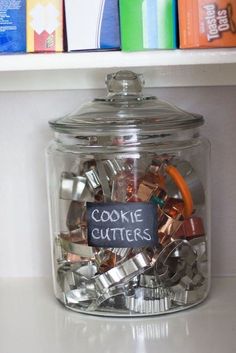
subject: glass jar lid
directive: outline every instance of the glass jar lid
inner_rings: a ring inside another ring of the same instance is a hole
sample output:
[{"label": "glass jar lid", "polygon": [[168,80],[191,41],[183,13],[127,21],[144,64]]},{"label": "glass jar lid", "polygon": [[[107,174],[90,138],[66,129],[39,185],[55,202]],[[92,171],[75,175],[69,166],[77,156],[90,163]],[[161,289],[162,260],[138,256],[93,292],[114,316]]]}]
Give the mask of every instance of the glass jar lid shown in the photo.
[{"label": "glass jar lid", "polygon": [[142,92],[144,81],[142,75],[129,71],[120,71],[107,75],[106,83],[108,91],[108,95],[103,98],[97,98],[90,102],[85,104],[75,112],[58,119],[49,122],[50,126],[56,131],[61,133],[85,135],[96,134],[101,135],[136,132],[140,134],[176,131],[195,128],[200,126],[205,122],[201,115],[187,112],[153,96],[144,96]]}]

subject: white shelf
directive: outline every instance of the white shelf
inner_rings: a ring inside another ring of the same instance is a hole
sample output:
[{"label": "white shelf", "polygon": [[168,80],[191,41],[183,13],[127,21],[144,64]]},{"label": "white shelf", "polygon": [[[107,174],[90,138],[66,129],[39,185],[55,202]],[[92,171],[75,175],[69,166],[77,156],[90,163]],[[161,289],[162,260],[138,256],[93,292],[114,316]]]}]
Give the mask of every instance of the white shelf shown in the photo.
[{"label": "white shelf", "polygon": [[44,54],[0,55],[0,91],[23,90],[79,89],[104,88],[104,76],[109,72],[120,69],[132,69],[135,71],[144,73],[147,87],[152,87],[185,86],[236,85],[236,48],[232,49],[185,50],[153,51],[128,53],[113,51],[115,52],[88,52]]},{"label": "white shelf", "polygon": [[192,309],[177,313],[157,317],[125,319],[121,318],[104,318],[83,315],[64,309],[53,296],[51,283],[50,279],[0,279],[0,349],[1,353],[63,353],[67,352],[74,353],[82,352],[91,353],[154,353],[158,352],[173,353],[235,353],[236,313],[235,297],[236,289],[236,278],[214,278],[210,297],[202,304]]}]

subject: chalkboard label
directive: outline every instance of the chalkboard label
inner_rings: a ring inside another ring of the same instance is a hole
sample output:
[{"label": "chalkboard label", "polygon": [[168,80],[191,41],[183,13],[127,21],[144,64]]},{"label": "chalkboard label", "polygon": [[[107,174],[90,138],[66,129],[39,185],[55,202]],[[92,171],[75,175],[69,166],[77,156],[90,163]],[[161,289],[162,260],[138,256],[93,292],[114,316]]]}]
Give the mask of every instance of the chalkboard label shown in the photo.
[{"label": "chalkboard label", "polygon": [[157,227],[157,207],[152,203],[135,202],[125,203],[93,203],[87,202],[88,220],[88,244],[89,246],[109,248],[134,248],[154,246],[158,244]]}]

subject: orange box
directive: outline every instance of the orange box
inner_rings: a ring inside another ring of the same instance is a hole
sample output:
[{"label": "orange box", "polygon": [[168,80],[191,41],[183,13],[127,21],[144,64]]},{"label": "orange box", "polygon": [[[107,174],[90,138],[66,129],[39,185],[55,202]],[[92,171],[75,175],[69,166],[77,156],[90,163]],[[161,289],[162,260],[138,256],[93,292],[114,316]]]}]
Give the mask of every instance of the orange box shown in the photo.
[{"label": "orange box", "polygon": [[232,47],[236,46],[236,0],[178,0],[179,14],[180,48],[201,48],[224,47]]}]

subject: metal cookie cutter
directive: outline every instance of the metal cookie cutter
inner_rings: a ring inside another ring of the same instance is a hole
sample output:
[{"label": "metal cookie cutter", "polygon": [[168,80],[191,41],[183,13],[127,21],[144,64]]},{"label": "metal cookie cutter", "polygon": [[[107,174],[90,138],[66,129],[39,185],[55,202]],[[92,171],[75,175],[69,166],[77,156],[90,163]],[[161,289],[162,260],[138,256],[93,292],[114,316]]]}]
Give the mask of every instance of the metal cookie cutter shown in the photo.
[{"label": "metal cookie cutter", "polygon": [[[71,290],[65,293],[65,299],[68,304],[77,304],[81,302],[86,302],[90,302],[96,299],[96,292],[97,291],[88,289],[86,285],[83,285],[85,286],[75,289]],[[89,306],[90,303],[88,303]]]},{"label": "metal cookie cutter", "polygon": [[180,305],[187,305],[196,303],[203,298],[206,291],[206,282],[205,282],[200,286],[198,286],[193,289],[188,289],[184,288],[181,284],[171,287],[171,289],[173,293],[172,300],[176,303]]},{"label": "metal cookie cutter", "polygon": [[138,286],[138,276],[135,276],[130,280],[126,283],[122,282],[116,285],[109,288],[104,292],[100,294],[99,295],[95,302],[94,302],[90,305],[89,310],[94,309],[92,310],[96,310],[100,305],[106,305],[107,303],[106,302],[115,297],[119,296],[123,298],[122,300],[124,301],[124,299],[128,291],[129,293],[132,288],[132,290]]},{"label": "metal cookie cutter", "polygon": [[156,162],[154,165],[152,161],[152,163],[148,168],[145,175],[144,180],[145,181],[160,187],[160,188],[165,190],[165,178],[163,174],[164,168],[163,170],[164,164],[165,163],[159,163],[157,166]]},{"label": "metal cookie cutter", "polygon": [[87,171],[91,170],[92,169],[96,169],[96,160],[91,158],[93,158],[92,155],[90,159],[83,160],[82,168],[81,173],[82,174],[83,174]]},{"label": "metal cookie cutter", "polygon": [[161,295],[162,291],[161,283],[157,276],[154,272],[153,267],[152,269],[147,271],[143,273],[139,276],[139,287],[142,291],[143,295],[146,299],[159,299]]},{"label": "metal cookie cutter", "polygon": [[[161,282],[162,282],[167,286],[171,286],[177,282],[185,275],[188,265],[191,266],[196,260],[197,256],[192,249],[191,245],[185,240],[175,240],[170,243],[163,249],[159,255],[155,264],[155,270]],[[178,249],[181,261],[179,262],[174,271],[169,267],[168,262],[170,258]]]},{"label": "metal cookie cutter", "polygon": [[70,241],[69,235],[61,234],[60,233],[59,238],[61,246],[66,252],[71,253],[78,255],[82,257],[90,258],[94,258],[95,253],[96,251],[91,247],[85,244],[81,244],[74,242]]},{"label": "metal cookie cutter", "polygon": [[84,202],[72,201],[69,208],[67,215],[66,224],[69,230],[72,231],[79,228],[81,225],[85,225],[86,223],[86,211],[85,204]]},{"label": "metal cookie cutter", "polygon": [[132,249],[130,248],[109,248],[110,251],[118,256],[120,261],[126,260],[128,256],[129,256],[132,251]]},{"label": "metal cookie cutter", "polygon": [[193,216],[189,218],[184,220],[183,224],[180,227],[175,233],[174,236],[174,238],[185,238],[189,239],[193,238],[200,237],[204,236],[205,232],[202,219],[201,217],[199,217]]},{"label": "metal cookie cutter", "polygon": [[138,189],[137,196],[141,201],[148,201],[150,200],[157,203],[157,200],[159,200],[159,204],[163,206],[165,202],[167,199],[167,195],[165,191],[156,184],[153,184],[149,182],[144,179],[140,184]]},{"label": "metal cookie cutter", "polygon": [[109,178],[109,180],[111,180],[119,173],[125,170],[125,169],[118,160],[114,159],[110,160],[109,159],[105,161],[104,160],[104,165],[107,175]]},{"label": "metal cookie cutter", "polygon": [[197,255],[197,269],[199,273],[205,277],[207,277],[208,269],[209,263],[208,265],[207,256],[207,243],[206,238],[207,237],[203,236],[201,237],[200,237],[192,239],[189,241],[190,243]]},{"label": "metal cookie cutter", "polygon": [[108,290],[109,288],[122,282],[127,283],[131,278],[136,276],[141,273],[150,266],[150,260],[148,256],[143,252],[136,255],[132,258],[124,262],[118,266],[113,268],[106,272],[96,277],[95,280],[96,285],[99,291],[102,293]]},{"label": "metal cookie cutter", "polygon": [[67,172],[63,172],[61,175],[60,186],[60,198],[66,200],[71,200],[83,202],[84,201],[93,201],[93,198],[90,191],[86,185],[87,181],[86,177],[80,176],[75,176],[75,174]]},{"label": "metal cookie cutter", "polygon": [[68,264],[65,264],[59,267],[57,273],[59,279],[59,283],[63,284],[65,287],[65,283],[66,285],[67,290],[75,289],[75,288],[79,287],[82,282],[92,279],[97,271],[97,269],[95,265],[91,262],[83,261],[81,259],[80,263],[75,266],[74,267]]},{"label": "metal cookie cutter", "polygon": [[96,299],[97,297],[94,281],[83,276],[78,274],[74,274],[75,276],[76,283],[76,287],[66,292],[65,295],[67,303],[75,303],[87,301],[92,301]]},{"label": "metal cookie cutter", "polygon": [[103,249],[99,249],[95,256],[95,263],[97,264],[98,268],[98,272],[101,273],[107,272],[107,271],[116,266],[116,261],[117,259],[116,254],[112,253],[109,248],[101,248]]},{"label": "metal cookie cutter", "polygon": [[105,272],[104,268],[108,268],[107,269],[106,271],[115,266],[125,261],[128,257],[133,251],[131,248],[102,248],[96,253],[95,257],[95,261],[97,264],[99,268],[103,266],[103,271],[101,272]]},{"label": "metal cookie cutter", "polygon": [[[65,299],[66,303],[71,304],[75,304],[77,303],[91,301],[97,298],[97,295],[93,278],[97,270],[96,266],[91,262],[85,262],[81,261],[74,270],[73,267],[63,266],[59,268],[57,274],[58,278],[58,282],[59,282],[63,292],[65,292]],[[90,303],[86,304],[89,305]]]},{"label": "metal cookie cutter", "polygon": [[128,259],[133,252],[132,249],[124,248],[109,248],[105,249],[102,249],[95,257],[95,262],[96,260],[99,264],[99,272],[105,272],[116,266],[120,265],[120,264]]},{"label": "metal cookie cutter", "polygon": [[157,299],[149,299],[145,298],[141,292],[143,290],[140,288],[137,289],[139,290],[126,296],[125,300],[126,308],[130,310],[131,311],[142,314],[155,314],[162,313],[171,309],[171,303],[172,299],[169,291],[167,292],[164,288],[160,293],[160,297]]},{"label": "metal cookie cutter", "polygon": [[111,190],[109,184],[108,177],[103,163],[102,160],[97,160],[96,164],[99,178],[101,186],[103,192],[104,200],[105,202],[109,202],[111,199]]},{"label": "metal cookie cutter", "polygon": [[111,287],[105,292],[100,295],[99,296],[94,303],[93,302],[89,308],[89,309],[93,308],[93,310],[94,310],[100,306],[102,304],[108,300],[112,298],[120,295],[124,295],[125,291],[125,286],[122,282],[121,284]]},{"label": "metal cookie cutter", "polygon": [[[136,294],[138,290],[142,291],[142,296],[146,299],[158,299],[161,297],[163,290],[159,281],[159,284],[157,280],[156,281],[156,276],[149,276],[148,277],[150,277],[148,281],[147,278],[147,275],[142,274],[140,277],[140,281],[139,283],[140,287],[136,289]],[[154,277],[155,277],[155,283],[154,281]],[[150,286],[154,285],[153,286],[153,287]],[[141,277],[142,275],[142,279]],[[145,280],[144,278],[145,276]]]},{"label": "metal cookie cutter", "polygon": [[139,180],[138,174],[129,172],[130,171],[124,171],[119,173],[118,173],[112,182],[112,199],[113,201],[126,202],[138,201],[139,200],[136,194],[137,190],[138,178]]},{"label": "metal cookie cutter", "polygon": [[153,270],[153,268],[150,270],[148,270],[141,274],[139,278],[139,284],[141,287],[154,288],[158,287],[160,284],[160,283]]},{"label": "metal cookie cutter", "polygon": [[182,200],[176,199],[170,199],[170,197],[163,208],[158,207],[159,219],[158,232],[161,244],[164,245],[168,244],[171,240],[171,238],[179,228],[182,224],[184,220],[183,213],[183,209],[184,205]]},{"label": "metal cookie cutter", "polygon": [[95,192],[98,190],[96,189],[101,189],[101,183],[98,175],[95,169],[91,169],[91,170],[85,172],[84,174],[87,180],[89,186],[92,191]]},{"label": "metal cookie cutter", "polygon": [[202,261],[206,261],[207,259],[207,244],[205,235],[200,237],[188,240],[194,250],[197,254],[198,258],[198,260]]}]

